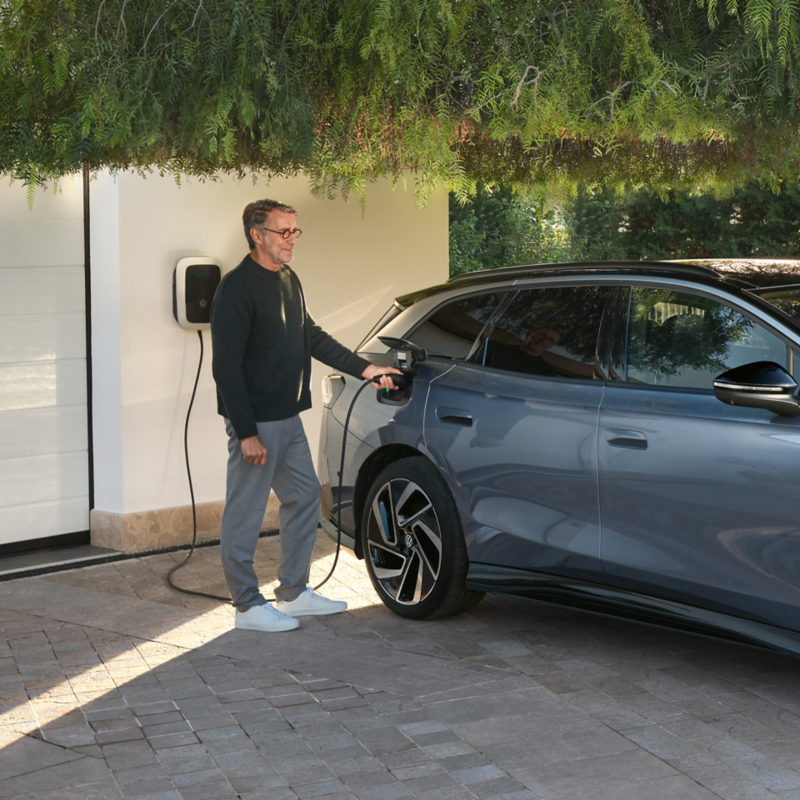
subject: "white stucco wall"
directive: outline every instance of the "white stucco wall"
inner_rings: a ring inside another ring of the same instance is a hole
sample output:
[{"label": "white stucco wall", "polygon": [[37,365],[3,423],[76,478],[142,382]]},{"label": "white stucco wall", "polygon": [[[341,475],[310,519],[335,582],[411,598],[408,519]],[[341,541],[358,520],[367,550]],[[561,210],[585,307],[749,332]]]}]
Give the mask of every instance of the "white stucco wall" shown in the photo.
[{"label": "white stucco wall", "polygon": [[[410,188],[392,190],[390,180],[369,185],[364,213],[358,202],[313,198],[306,178],[254,182],[227,178],[217,182],[183,181],[179,187],[171,177],[101,174],[91,184],[95,486],[95,508],[124,514],[189,504],[183,452],[183,425],[200,352],[197,334],[179,328],[172,318],[171,275],[178,258],[200,254],[220,259],[224,273],[237,265],[247,252],[240,218],[246,203],[264,197],[278,198],[299,208],[298,225],[304,230],[292,265],[303,282],[309,309],[319,324],[346,345],[353,347],[399,294],[446,280],[448,267],[447,192],[441,189],[420,209]],[[210,367],[210,335],[205,331],[205,358],[190,425],[190,452],[196,500],[201,503],[224,500],[226,437],[216,402]],[[315,459],[320,421],[319,383],[328,368],[315,363],[312,385],[315,408],[304,414],[304,423]]]},{"label": "white stucco wall", "polygon": [[121,511],[124,506],[124,485],[122,419],[123,413],[121,371],[121,282],[119,234],[120,229],[118,185],[105,177],[90,183],[90,249],[92,266],[91,275],[92,351],[92,407],[95,505],[99,497],[102,504],[98,508]]}]

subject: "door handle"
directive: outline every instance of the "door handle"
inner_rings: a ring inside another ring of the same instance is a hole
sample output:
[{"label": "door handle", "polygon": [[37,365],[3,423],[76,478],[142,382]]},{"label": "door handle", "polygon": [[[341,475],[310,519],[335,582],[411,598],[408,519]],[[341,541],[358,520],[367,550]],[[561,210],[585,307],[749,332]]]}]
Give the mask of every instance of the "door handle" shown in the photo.
[{"label": "door handle", "polygon": [[462,409],[446,407],[437,407],[436,412],[437,417],[443,422],[467,426],[471,426],[473,423],[472,415],[467,411]]},{"label": "door handle", "polygon": [[648,446],[647,438],[644,433],[635,430],[617,429],[609,429],[604,430],[604,436],[609,445],[616,447],[620,447],[641,450],[646,450]]}]

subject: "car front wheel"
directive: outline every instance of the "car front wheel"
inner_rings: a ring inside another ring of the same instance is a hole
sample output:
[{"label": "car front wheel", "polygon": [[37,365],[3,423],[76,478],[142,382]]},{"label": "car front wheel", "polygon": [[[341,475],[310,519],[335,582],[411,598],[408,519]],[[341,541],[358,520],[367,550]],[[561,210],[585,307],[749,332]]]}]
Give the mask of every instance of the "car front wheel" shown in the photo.
[{"label": "car front wheel", "polygon": [[468,566],[468,559],[458,512],[445,482],[434,466],[422,458],[414,457],[401,460],[387,467],[379,474],[368,493],[361,520],[362,551],[372,583],[385,605],[399,616],[417,619],[437,618],[464,612],[479,603],[484,594],[464,587]]}]

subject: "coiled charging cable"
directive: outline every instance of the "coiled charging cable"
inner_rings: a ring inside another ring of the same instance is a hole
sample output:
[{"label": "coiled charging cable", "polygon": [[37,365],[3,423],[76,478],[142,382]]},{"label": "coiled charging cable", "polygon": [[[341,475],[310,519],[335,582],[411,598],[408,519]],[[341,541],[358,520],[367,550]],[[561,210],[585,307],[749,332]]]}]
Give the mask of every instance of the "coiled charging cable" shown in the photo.
[{"label": "coiled charging cable", "polygon": [[[200,355],[197,372],[186,418],[184,434],[184,444],[186,467],[191,499],[193,527],[192,543],[188,554],[184,560],[171,568],[166,577],[167,583],[174,589],[182,593],[218,600],[232,605],[231,598],[183,588],[176,585],[173,580],[173,574],[188,563],[195,550],[197,535],[197,526],[196,507],[191,474],[188,447],[188,434],[189,422],[199,380],[203,360],[204,346],[202,331],[198,330],[200,345]],[[345,422],[342,441],[342,452],[339,473],[339,480],[337,494],[338,503],[337,520],[337,536],[335,556],[334,561],[328,574],[320,583],[314,586],[314,590],[321,588],[332,576],[338,563],[341,544],[342,485],[345,459],[345,447],[351,415],[357,400],[363,390],[372,385],[372,381],[367,381],[357,390],[348,410]],[[274,602],[275,598],[267,598],[267,602]]]}]

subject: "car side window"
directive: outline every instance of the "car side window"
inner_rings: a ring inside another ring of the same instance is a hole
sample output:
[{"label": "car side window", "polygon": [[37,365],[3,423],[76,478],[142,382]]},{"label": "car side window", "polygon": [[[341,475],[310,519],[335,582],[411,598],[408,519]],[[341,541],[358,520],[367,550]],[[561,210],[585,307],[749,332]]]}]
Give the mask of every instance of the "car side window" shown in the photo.
[{"label": "car side window", "polygon": [[475,341],[506,294],[504,291],[475,295],[450,302],[440,307],[407,337],[410,341],[427,350],[428,355],[456,359],[464,359],[470,352]]},{"label": "car side window", "polygon": [[727,305],[701,295],[653,288],[632,287],[627,340],[627,382],[670,387],[713,389],[713,378],[729,369],[756,361],[773,361],[787,368],[787,349],[785,343],[760,324]]},{"label": "car side window", "polygon": [[477,361],[492,368],[533,375],[604,380],[606,376],[597,358],[597,339],[604,310],[611,288],[586,285],[523,290],[513,299],[496,324],[476,357]]}]

